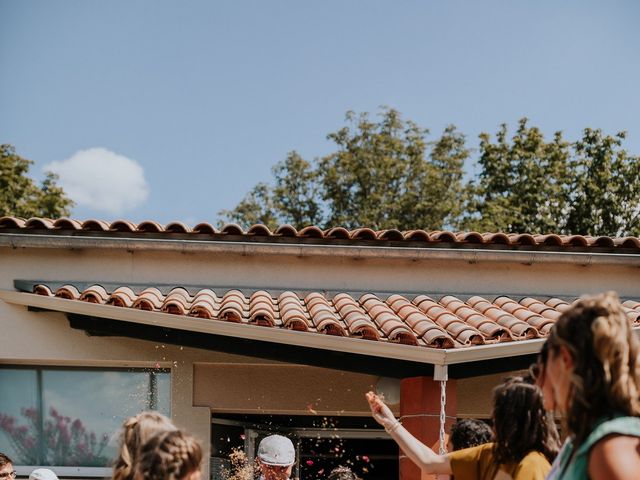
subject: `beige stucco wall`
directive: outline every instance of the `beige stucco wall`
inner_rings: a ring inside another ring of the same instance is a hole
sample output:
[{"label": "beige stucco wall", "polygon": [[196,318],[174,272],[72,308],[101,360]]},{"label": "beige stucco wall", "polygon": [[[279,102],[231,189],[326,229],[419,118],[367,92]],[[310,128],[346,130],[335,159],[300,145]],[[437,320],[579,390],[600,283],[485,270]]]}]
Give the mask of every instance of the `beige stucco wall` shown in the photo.
[{"label": "beige stucco wall", "polygon": [[[640,269],[625,267],[468,263],[460,261],[423,261],[343,258],[265,257],[142,251],[21,249],[0,248],[0,290],[13,290],[13,279],[154,284],[159,283],[276,289],[289,288],[320,290],[415,292],[466,294],[493,293],[570,296],[610,289],[627,296],[636,296]],[[121,366],[152,367],[157,363],[172,370],[172,415],[175,422],[202,439],[207,457],[209,452],[210,411],[252,413],[308,414],[308,404],[319,414],[369,415],[362,394],[376,383],[378,377],[305,366],[285,365],[251,358],[159,344],[132,339],[87,336],[81,331],[71,329],[65,316],[57,313],[33,312],[0,301],[0,363],[14,363],[89,366]],[[459,416],[488,416],[492,388],[503,376],[499,375],[458,381]]]}]

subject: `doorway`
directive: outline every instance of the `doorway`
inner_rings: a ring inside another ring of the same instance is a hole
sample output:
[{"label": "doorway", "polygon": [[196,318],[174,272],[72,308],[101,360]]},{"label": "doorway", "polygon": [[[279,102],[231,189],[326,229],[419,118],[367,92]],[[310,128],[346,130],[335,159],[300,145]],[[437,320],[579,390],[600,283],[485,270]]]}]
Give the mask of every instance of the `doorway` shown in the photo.
[{"label": "doorway", "polygon": [[347,466],[364,480],[385,480],[398,478],[398,448],[393,440],[370,418],[359,417],[282,416],[276,415],[214,415],[212,419],[211,438],[211,480],[225,480],[224,469],[229,469],[229,456],[234,449],[241,449],[249,460],[255,458],[259,442],[265,436],[276,433],[289,437],[294,443],[297,458],[292,477],[304,480],[325,480],[333,468],[340,466]]}]

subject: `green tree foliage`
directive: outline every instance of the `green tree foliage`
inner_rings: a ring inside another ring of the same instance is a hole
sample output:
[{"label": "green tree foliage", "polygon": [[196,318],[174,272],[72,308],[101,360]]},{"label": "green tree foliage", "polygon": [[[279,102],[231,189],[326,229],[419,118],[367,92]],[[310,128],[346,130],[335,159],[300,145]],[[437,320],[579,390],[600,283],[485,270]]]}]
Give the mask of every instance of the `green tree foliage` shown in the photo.
[{"label": "green tree foliage", "polygon": [[515,134],[509,139],[506,125],[501,126],[493,141],[487,133],[480,134],[479,176],[468,184],[466,205],[458,226],[465,230],[572,234],[621,236],[640,234],[640,157],[629,155],[622,147],[624,131],[614,136],[604,135],[601,130],[585,129],[581,139],[573,143],[565,141],[560,131],[555,133],[552,141],[547,142],[538,128],[527,126],[527,119],[522,119]]},{"label": "green tree foliage", "polygon": [[484,132],[479,136],[478,159],[479,173],[465,184],[463,166],[470,153],[463,135],[453,126],[448,127],[437,140],[428,140],[428,131],[413,122],[403,120],[397,110],[385,109],[375,121],[366,114],[347,113],[345,126],[327,136],[336,146],[335,152],[309,163],[294,151],[273,168],[274,185],[258,184],[233,210],[220,212],[229,219],[245,226],[261,222],[271,227],[286,222],[298,227],[309,225],[407,229],[434,229],[455,228],[464,230],[621,236],[640,235],[640,157],[629,154],[623,147],[624,132],[609,136],[596,129],[585,129],[579,141],[569,143],[559,131],[549,140],[523,117],[512,136],[506,124],[502,124],[494,136]]},{"label": "green tree foliage", "polygon": [[0,148],[0,217],[8,215],[27,218],[34,217],[56,218],[69,215],[73,202],[66,196],[64,192],[57,184],[57,176],[48,171],[44,180],[39,187],[28,175],[30,167],[33,162],[17,155],[13,146],[4,143]]},{"label": "green tree foliage", "polygon": [[354,228],[362,225],[380,229],[392,228],[409,229],[417,227],[436,229],[449,222],[456,215],[460,199],[464,160],[468,155],[463,136],[452,126],[447,128],[441,138],[433,142],[426,141],[428,131],[409,121],[403,121],[399,113],[391,108],[382,113],[379,123],[371,121],[366,113],[356,116],[351,112],[346,115],[349,125],[327,136],[338,146],[339,150],[319,160],[319,172],[322,194],[328,208],[327,224]]},{"label": "green tree foliage", "polygon": [[631,155],[621,148],[622,142],[626,136],[625,132],[620,132],[614,136],[603,135],[601,131],[587,128],[583,133],[583,138],[574,144],[575,153],[570,163],[571,172],[570,183],[570,205],[565,228],[567,232],[577,232],[593,235],[611,235],[616,236],[631,235],[640,236],[640,157]]},{"label": "green tree foliage", "polygon": [[384,109],[378,121],[372,121],[367,114],[347,113],[347,125],[326,137],[337,145],[336,151],[310,164],[294,151],[273,169],[275,184],[272,188],[260,183],[233,210],[219,212],[226,218],[246,226],[261,218],[260,222],[272,227],[277,223],[289,223],[299,228],[311,224],[328,226],[339,225],[351,228],[365,226],[381,229],[389,228],[408,229],[417,227],[436,229],[451,222],[458,215],[461,202],[463,166],[469,152],[465,145],[465,137],[450,125],[436,141],[427,141],[428,131],[409,121],[403,120],[398,112],[392,109]]},{"label": "green tree foliage", "polygon": [[528,119],[520,119],[516,134],[509,140],[507,124],[501,125],[494,142],[488,133],[480,134],[479,159],[480,172],[477,179],[471,180],[467,186],[468,197],[460,224],[464,230],[522,232],[543,232],[558,231],[558,227],[563,224],[568,204],[568,186],[566,182],[569,172],[570,144],[563,140],[561,132],[557,132],[551,142],[546,142],[539,128],[527,126]]}]

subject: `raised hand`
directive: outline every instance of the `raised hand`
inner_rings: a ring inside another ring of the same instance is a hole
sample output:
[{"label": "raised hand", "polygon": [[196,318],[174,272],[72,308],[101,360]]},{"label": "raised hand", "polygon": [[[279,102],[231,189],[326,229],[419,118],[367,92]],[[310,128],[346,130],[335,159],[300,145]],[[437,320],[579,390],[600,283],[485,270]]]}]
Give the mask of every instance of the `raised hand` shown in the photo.
[{"label": "raised hand", "polygon": [[392,412],[379,396],[372,391],[368,391],[365,395],[370,407],[374,419],[381,425],[387,429],[397,422],[395,417]]}]

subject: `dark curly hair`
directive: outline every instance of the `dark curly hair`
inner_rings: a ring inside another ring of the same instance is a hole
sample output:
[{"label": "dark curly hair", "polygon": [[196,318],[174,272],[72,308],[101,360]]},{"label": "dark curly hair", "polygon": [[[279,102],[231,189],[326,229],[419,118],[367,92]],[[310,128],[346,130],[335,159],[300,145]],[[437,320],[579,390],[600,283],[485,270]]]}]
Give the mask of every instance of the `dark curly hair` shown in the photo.
[{"label": "dark curly hair", "polygon": [[13,461],[8,456],[3,453],[0,453],[0,467],[2,467],[8,464],[13,464]]},{"label": "dark curly hair", "polygon": [[486,423],[480,420],[472,419],[462,419],[455,422],[452,426],[450,432],[450,437],[453,451],[455,451],[484,444],[492,441],[493,435],[491,427]]},{"label": "dark curly hair", "polygon": [[519,463],[530,451],[537,451],[541,453],[551,462],[558,453],[560,444],[557,430],[552,415],[544,410],[541,389],[522,377],[511,377],[494,389],[493,413],[494,431],[495,438],[494,445],[494,460],[496,464]]},{"label": "dark curly hair", "polygon": [[333,469],[328,476],[328,480],[360,480],[355,473],[353,473],[351,469],[344,466],[340,466]]}]

